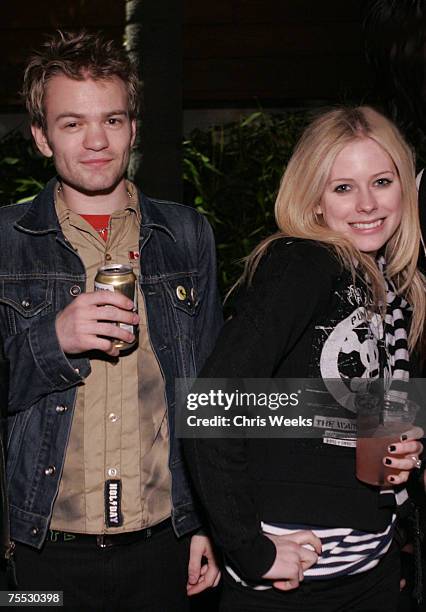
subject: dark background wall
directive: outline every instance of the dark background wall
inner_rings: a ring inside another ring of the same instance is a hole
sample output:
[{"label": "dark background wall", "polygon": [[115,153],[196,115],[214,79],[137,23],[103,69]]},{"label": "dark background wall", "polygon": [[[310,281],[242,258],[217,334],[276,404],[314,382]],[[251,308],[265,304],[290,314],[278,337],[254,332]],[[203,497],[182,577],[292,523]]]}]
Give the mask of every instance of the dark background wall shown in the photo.
[{"label": "dark background wall", "polygon": [[359,0],[328,0],[322,3],[315,0],[217,0],[213,2],[201,2],[197,0],[185,0],[183,48],[184,74],[184,105],[188,107],[200,105],[249,104],[258,99],[268,105],[300,104],[312,100],[341,100],[345,98],[363,96],[369,81],[369,72],[364,59],[361,24],[361,11],[363,3]]},{"label": "dark background wall", "polygon": [[[183,56],[183,108],[240,107],[261,103],[267,106],[296,105],[325,100],[331,101],[362,97],[369,83],[369,72],[364,59],[361,29],[361,0],[328,0],[322,3],[315,0],[216,0],[212,2],[197,0],[183,0],[182,49],[176,49]],[[3,59],[0,69],[0,112],[14,112],[20,109],[19,92],[24,62],[32,49],[38,46],[44,35],[60,27],[66,29],[84,27],[103,30],[114,39],[121,40],[124,31],[125,15],[125,0],[71,0],[55,2],[51,0],[18,0],[3,3],[0,27],[0,54]],[[158,22],[162,9],[167,23],[168,1],[143,0],[142,4],[148,20],[145,27],[150,30],[149,15],[155,15]],[[167,43],[167,31],[157,31],[156,43],[158,48]]]},{"label": "dark background wall", "polygon": [[46,34],[54,32],[57,28],[68,29],[75,29],[83,27],[103,30],[113,38],[121,40],[123,35],[124,23],[124,3],[120,0],[14,0],[2,3],[0,26],[0,55],[2,59],[0,67],[0,111],[7,112],[15,111],[20,109],[20,102],[18,94],[21,86],[23,70],[26,59],[34,48],[38,47]]}]

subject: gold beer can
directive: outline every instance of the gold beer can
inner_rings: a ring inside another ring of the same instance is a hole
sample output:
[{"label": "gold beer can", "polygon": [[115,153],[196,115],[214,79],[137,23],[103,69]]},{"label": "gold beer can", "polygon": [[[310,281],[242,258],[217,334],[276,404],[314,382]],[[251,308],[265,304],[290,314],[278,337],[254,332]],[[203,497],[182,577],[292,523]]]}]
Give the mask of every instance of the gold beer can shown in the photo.
[{"label": "gold beer can", "polygon": [[[131,266],[123,264],[109,264],[99,268],[94,281],[94,291],[104,291],[119,292],[133,301],[134,305],[133,311],[137,313],[137,294],[136,277]],[[116,324],[122,328],[134,334],[135,340],[130,343],[118,339],[114,340],[114,346],[121,350],[125,350],[135,345],[137,341],[137,326],[117,322]]]}]

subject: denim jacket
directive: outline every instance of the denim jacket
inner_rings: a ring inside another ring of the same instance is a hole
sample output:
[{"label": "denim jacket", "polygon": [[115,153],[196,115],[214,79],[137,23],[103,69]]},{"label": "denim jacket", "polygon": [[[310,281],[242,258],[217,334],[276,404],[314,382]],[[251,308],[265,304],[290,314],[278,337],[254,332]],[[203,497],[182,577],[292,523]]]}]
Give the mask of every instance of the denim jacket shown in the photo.
[{"label": "denim jacket", "polygon": [[[85,270],[81,259],[61,232],[54,206],[54,178],[33,201],[0,208],[0,334],[10,369],[8,412],[8,448],[7,471],[12,538],[38,548],[42,547],[49,525],[54,501],[58,491],[72,420],[77,388],[90,373],[90,360],[84,355],[64,355],[55,332],[56,314],[85,290]],[[177,536],[198,528],[200,521],[195,509],[179,441],[174,438],[175,377],[194,377],[212,349],[222,321],[217,289],[214,242],[211,229],[205,218],[189,207],[148,198],[139,193],[142,220],[140,232],[140,283],[145,302],[150,338],[165,381],[170,433],[169,466],[172,478],[172,520]],[[187,298],[182,301],[182,291],[176,292],[179,286],[184,286]]]}]

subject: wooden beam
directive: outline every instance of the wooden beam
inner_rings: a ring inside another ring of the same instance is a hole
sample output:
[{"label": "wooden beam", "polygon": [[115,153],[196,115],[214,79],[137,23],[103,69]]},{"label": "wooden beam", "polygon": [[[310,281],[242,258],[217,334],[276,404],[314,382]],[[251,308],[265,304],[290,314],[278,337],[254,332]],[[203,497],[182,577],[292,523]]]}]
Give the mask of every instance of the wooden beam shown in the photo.
[{"label": "wooden beam", "polygon": [[141,132],[142,150],[142,161],[133,176],[147,194],[160,198],[180,201],[182,197],[182,95],[182,17],[183,11],[181,2],[176,0],[161,0],[161,2],[145,2],[141,0],[133,0],[141,9],[141,43],[139,51],[141,55],[141,67],[144,95]]}]

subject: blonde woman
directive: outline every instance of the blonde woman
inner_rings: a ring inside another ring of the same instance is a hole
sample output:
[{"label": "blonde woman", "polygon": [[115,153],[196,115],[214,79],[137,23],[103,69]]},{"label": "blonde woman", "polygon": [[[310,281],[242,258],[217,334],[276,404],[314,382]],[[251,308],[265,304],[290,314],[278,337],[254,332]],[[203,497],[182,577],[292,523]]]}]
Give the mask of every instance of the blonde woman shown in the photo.
[{"label": "blonde woman", "polygon": [[[414,370],[410,355],[421,345],[425,316],[424,280],[416,267],[420,240],[413,157],[395,125],[369,107],[333,110],[316,119],[305,131],[283,176],[275,208],[278,232],[260,244],[249,257],[239,291],[237,313],[226,323],[214,351],[200,376],[207,378],[323,378],[324,386],[321,415],[329,416],[344,394],[347,410],[359,380],[385,378],[404,385]],[[354,450],[338,429],[329,425],[319,439],[193,440],[186,442],[188,464],[209,519],[215,539],[225,554],[226,568],[221,611],[375,611],[390,612],[395,609],[399,590],[399,552],[394,540],[397,508],[407,497],[403,486],[424,448],[418,440],[424,434],[419,428],[389,447],[383,462],[395,470],[388,478],[387,489],[366,485],[355,478]],[[327,378],[338,382],[328,388]]]}]

